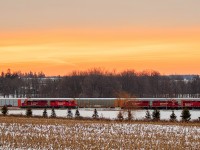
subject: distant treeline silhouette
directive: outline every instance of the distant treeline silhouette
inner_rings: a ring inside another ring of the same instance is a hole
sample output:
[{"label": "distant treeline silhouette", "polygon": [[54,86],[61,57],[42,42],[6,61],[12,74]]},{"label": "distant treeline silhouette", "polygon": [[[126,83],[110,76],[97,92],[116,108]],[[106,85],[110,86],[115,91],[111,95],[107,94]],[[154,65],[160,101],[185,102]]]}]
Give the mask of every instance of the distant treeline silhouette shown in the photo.
[{"label": "distant treeline silhouette", "polygon": [[117,97],[117,94],[122,91],[128,93],[132,97],[162,97],[166,98],[187,97],[200,97],[200,79],[198,75],[192,76],[192,79],[188,80],[184,80],[181,76],[170,76],[162,75],[156,71],[149,71],[137,72],[128,70],[120,73],[110,72],[99,69],[94,69],[86,71],[78,72],[74,72],[69,75],[65,76],[47,77],[43,72],[37,73],[30,72],[28,73],[15,72],[13,73],[9,70],[6,72],[2,72],[0,78],[0,94],[4,97],[44,97],[75,98],[81,97],[90,98],[97,97],[95,98],[113,97]]}]

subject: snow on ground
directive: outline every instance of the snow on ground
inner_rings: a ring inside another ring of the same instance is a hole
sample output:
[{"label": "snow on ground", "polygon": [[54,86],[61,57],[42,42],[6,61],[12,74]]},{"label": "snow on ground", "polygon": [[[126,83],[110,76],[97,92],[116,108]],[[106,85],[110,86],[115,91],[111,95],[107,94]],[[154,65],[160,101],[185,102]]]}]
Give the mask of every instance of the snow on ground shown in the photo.
[{"label": "snow on ground", "polygon": [[[99,117],[102,117],[110,119],[116,119],[119,112],[119,110],[113,110],[115,109],[110,110],[102,109],[97,109],[98,111]],[[80,115],[83,117],[92,117],[93,113],[94,113],[94,109],[91,108],[87,109],[81,108],[80,110],[79,108]],[[135,119],[142,119],[145,117],[146,111],[147,110],[137,110],[133,112]],[[167,120],[169,119],[172,112],[171,110],[160,110],[161,118],[161,120]],[[191,116],[191,120],[195,120],[199,118],[200,116],[200,110],[190,110]],[[56,109],[55,111],[57,116],[62,117],[66,117],[67,115],[67,109]],[[9,110],[9,114],[21,114],[25,115],[26,111],[25,109],[20,109],[18,110]],[[33,109],[33,115],[37,115],[41,116],[44,110],[42,109]],[[180,118],[182,110],[174,110],[174,111],[176,115],[178,120],[182,119]],[[49,109],[47,111],[49,117],[51,114],[51,109]],[[74,115],[76,110],[74,108],[72,111],[73,115]],[[153,110],[149,110],[152,115]],[[125,117],[127,114],[128,113],[124,113]]]},{"label": "snow on ground", "polygon": [[105,123],[92,123],[88,124],[83,122],[79,123],[56,124],[43,124],[21,123],[6,123],[0,122],[0,132],[1,136],[0,141],[0,149],[56,149],[75,149],[79,150],[84,149],[137,149],[141,150],[148,149],[161,149],[165,150],[174,149],[182,149],[189,150],[194,149],[196,150],[200,148],[200,127],[188,127],[171,125],[167,125],[139,124]]}]

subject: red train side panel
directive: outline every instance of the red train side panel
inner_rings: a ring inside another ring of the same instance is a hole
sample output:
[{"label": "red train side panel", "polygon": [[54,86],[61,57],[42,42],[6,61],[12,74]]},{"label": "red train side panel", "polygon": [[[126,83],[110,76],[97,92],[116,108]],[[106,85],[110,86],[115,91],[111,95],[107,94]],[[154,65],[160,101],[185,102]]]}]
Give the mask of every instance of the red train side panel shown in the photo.
[{"label": "red train side panel", "polygon": [[182,107],[193,108],[200,108],[200,101],[190,101],[182,100]]},{"label": "red train side panel", "polygon": [[21,107],[22,106],[21,99],[18,99],[18,107]]},{"label": "red train side panel", "polygon": [[196,108],[200,108],[200,101],[194,101],[193,103],[193,107]]},{"label": "red train side panel", "polygon": [[149,108],[150,106],[150,102],[148,101],[140,101],[130,100],[126,102],[125,101],[124,108]]},{"label": "red train side panel", "polygon": [[47,101],[42,100],[40,101],[36,100],[32,101],[27,101],[29,100],[25,101],[26,102],[22,103],[22,107],[37,107],[35,108],[43,107],[47,107],[48,106]]},{"label": "red train side panel", "polygon": [[23,102],[21,107],[26,108],[26,107],[39,108],[43,108],[48,107],[53,108],[51,107],[58,108],[65,108],[67,107],[72,108],[76,108],[77,106],[76,102],[73,100],[68,101],[64,100],[50,100],[52,101],[46,100],[26,100],[24,103]]},{"label": "red train side panel", "polygon": [[178,108],[179,106],[178,102],[173,100],[174,101],[153,101],[152,104],[152,108],[171,108],[169,109],[173,108],[171,109],[175,108]]}]

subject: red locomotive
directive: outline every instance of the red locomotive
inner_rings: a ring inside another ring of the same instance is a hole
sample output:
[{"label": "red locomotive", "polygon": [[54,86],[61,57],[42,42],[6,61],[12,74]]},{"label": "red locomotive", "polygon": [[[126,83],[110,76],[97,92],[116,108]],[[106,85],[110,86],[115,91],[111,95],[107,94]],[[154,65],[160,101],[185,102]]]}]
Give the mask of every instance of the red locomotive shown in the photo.
[{"label": "red locomotive", "polygon": [[25,108],[29,107],[34,108],[76,108],[77,106],[77,104],[75,100],[64,100],[48,99],[45,100],[41,99],[42,100],[38,99],[28,99],[23,102],[25,103],[22,103],[21,108]]},{"label": "red locomotive", "polygon": [[187,99],[189,100],[181,99],[162,99],[160,100],[156,98],[154,99],[150,98],[152,99],[147,100],[147,98],[141,98],[137,100],[131,100],[125,101],[121,107],[128,108],[137,108],[144,109],[148,108],[153,109],[181,109],[185,107],[189,108],[190,109],[200,109],[200,99]]}]

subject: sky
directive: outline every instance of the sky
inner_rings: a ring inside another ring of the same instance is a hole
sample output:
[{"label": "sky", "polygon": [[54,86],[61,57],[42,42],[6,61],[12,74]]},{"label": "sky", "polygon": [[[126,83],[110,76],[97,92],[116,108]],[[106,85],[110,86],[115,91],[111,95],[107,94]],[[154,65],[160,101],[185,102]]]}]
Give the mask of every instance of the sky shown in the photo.
[{"label": "sky", "polygon": [[0,0],[0,71],[6,71],[9,67],[11,71],[34,72],[38,72],[42,71],[48,75],[65,75],[75,71],[80,71],[95,68],[100,68],[111,71],[136,70],[136,71],[149,70],[155,70],[163,74],[200,74],[200,0],[169,0],[165,1],[157,0],[103,0],[99,1],[95,0],[27,0]]}]

